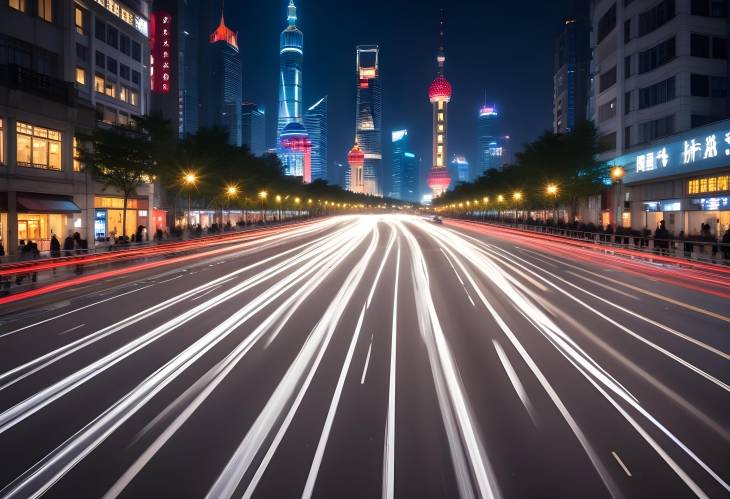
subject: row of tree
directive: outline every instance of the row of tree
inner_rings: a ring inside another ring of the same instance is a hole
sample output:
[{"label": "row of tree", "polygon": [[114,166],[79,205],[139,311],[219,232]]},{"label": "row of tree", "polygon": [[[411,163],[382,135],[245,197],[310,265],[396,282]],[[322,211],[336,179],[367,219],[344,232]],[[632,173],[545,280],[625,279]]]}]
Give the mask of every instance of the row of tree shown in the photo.
[{"label": "row of tree", "polygon": [[[516,162],[499,170],[490,169],[472,183],[460,183],[454,189],[441,196],[433,203],[437,206],[445,207],[471,200],[489,198],[492,209],[519,206],[525,209],[545,209],[561,203],[574,214],[580,199],[600,193],[604,187],[606,168],[595,158],[603,149],[599,142],[595,128],[589,121],[574,128],[570,133],[562,134],[547,132],[534,141],[525,145],[523,151],[516,154]],[[500,195],[503,203],[496,203]]]},{"label": "row of tree", "polygon": [[[266,191],[272,200],[275,194],[288,199],[314,200],[320,202],[374,205],[382,203],[383,199],[350,192],[321,180],[305,185],[298,179],[284,175],[277,155],[254,156],[246,147],[237,147],[229,144],[227,130],[219,128],[201,129],[196,133],[179,140],[171,129],[169,122],[154,118],[138,118],[132,126],[112,126],[98,127],[90,134],[82,138],[81,160],[103,186],[124,196],[125,204],[122,227],[126,227],[126,212],[127,200],[135,196],[139,187],[152,181],[161,187],[161,198],[164,206],[173,210],[190,196],[196,208],[207,209],[243,206],[256,203],[259,192]],[[235,187],[235,196],[231,196],[231,187]]]}]

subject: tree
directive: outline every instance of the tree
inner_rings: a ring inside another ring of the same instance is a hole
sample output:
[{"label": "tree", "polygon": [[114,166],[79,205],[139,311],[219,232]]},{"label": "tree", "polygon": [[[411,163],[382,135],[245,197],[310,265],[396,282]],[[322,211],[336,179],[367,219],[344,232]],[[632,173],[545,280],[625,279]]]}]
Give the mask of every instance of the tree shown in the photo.
[{"label": "tree", "polygon": [[85,144],[82,153],[82,159],[91,171],[94,178],[103,185],[103,189],[112,188],[118,190],[123,196],[124,201],[123,210],[122,235],[126,237],[126,228],[127,206],[129,198],[136,195],[138,187],[151,181],[155,173],[155,163],[152,152],[152,144],[148,135],[141,130],[128,127],[99,127],[81,141]]}]

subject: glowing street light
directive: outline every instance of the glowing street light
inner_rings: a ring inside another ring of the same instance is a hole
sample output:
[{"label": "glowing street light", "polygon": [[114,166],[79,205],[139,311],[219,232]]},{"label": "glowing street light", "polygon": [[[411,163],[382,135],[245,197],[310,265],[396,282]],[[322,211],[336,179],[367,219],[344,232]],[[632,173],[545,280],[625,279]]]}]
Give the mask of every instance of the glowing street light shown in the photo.
[{"label": "glowing street light", "polygon": [[497,196],[497,200],[500,204],[501,203],[504,201],[504,196],[500,194],[500,195]]},{"label": "glowing street light", "polygon": [[261,202],[261,219],[262,223],[265,223],[266,213],[265,215],[264,207],[264,203],[268,196],[268,192],[264,190],[263,190],[258,193],[258,196]]},{"label": "glowing street light", "polygon": [[234,185],[230,185],[226,187],[226,194],[229,198],[232,197],[236,196],[238,194],[239,190],[238,186]]},{"label": "glowing street light", "polygon": [[624,168],[621,166],[616,166],[611,169],[611,176],[614,181],[619,182],[623,178],[625,171],[624,173]]},{"label": "glowing street light", "polygon": [[547,195],[548,194],[552,196],[556,196],[558,192],[558,187],[554,184],[548,184],[546,188]]},{"label": "glowing street light", "polygon": [[624,176],[625,172],[623,167],[619,165],[615,165],[611,170],[611,177],[615,184],[615,215],[614,226],[618,226],[619,221],[622,219],[622,215],[623,211],[621,204],[621,188],[622,180]]},{"label": "glowing street light", "polygon": [[196,173],[192,171],[187,171],[189,172],[184,173],[182,179],[183,184],[188,187],[188,220],[187,222],[188,228],[190,227],[192,218],[191,209],[191,191],[195,188],[198,181],[198,178]]},{"label": "glowing street light", "polygon": [[520,201],[522,198],[522,193],[518,191],[517,191],[513,193],[513,199],[516,201]]}]

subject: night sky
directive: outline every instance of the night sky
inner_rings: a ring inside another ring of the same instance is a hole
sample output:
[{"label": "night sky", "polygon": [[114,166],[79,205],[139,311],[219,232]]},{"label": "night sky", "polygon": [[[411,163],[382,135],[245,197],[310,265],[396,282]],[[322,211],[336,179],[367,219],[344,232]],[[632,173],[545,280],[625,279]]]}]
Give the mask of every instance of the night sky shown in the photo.
[{"label": "night sky", "polygon": [[[449,159],[455,153],[464,154],[471,163],[475,159],[477,113],[486,93],[488,102],[498,105],[503,121],[503,132],[512,136],[513,151],[552,127],[552,75],[554,39],[565,18],[575,14],[577,5],[587,5],[588,0],[531,0],[515,1],[453,0],[442,2],[431,0],[295,0],[299,19],[297,24],[304,34],[304,103],[306,109],[323,95],[329,95],[329,163],[343,160],[353,143],[355,112],[355,46],[359,44],[379,44],[381,52],[381,74],[383,90],[383,129],[384,161],[389,165],[390,131],[407,127],[414,152],[423,158],[422,169],[429,169],[431,160],[431,110],[426,90],[436,73],[435,53],[438,47],[439,8],[446,3],[446,74],[455,89],[449,108]],[[274,146],[277,92],[279,34],[286,25],[286,0],[228,0],[226,7],[226,25],[239,32],[244,74],[244,99],[265,105],[267,113],[267,144]],[[212,8],[219,0],[209,0]]]}]

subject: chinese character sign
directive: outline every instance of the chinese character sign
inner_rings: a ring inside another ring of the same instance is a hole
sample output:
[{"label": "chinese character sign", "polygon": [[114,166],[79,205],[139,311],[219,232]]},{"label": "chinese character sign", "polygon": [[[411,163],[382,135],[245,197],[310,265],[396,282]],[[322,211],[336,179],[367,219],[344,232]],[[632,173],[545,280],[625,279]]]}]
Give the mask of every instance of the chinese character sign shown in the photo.
[{"label": "chinese character sign", "polygon": [[151,89],[153,93],[169,93],[171,89],[171,77],[173,32],[172,17],[169,13],[163,12],[154,12],[151,17],[151,32],[150,36],[151,58]]}]

